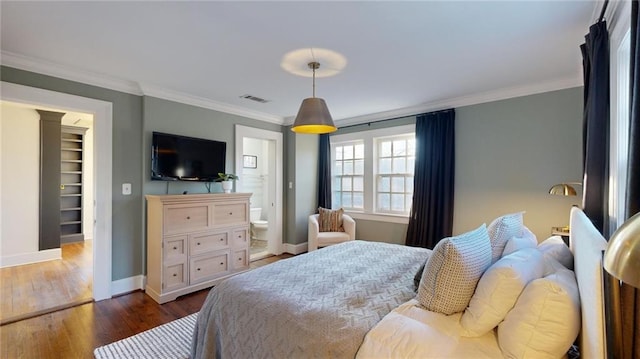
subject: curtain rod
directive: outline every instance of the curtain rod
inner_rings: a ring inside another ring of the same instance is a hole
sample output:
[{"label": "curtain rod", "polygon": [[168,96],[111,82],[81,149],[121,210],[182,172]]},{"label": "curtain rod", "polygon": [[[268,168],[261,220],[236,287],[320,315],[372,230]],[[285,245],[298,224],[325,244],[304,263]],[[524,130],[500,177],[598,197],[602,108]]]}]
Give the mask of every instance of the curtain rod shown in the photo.
[{"label": "curtain rod", "polygon": [[353,127],[366,125],[369,126],[374,123],[377,123],[389,121],[402,119],[411,117],[415,117],[426,114],[444,112],[453,110],[453,107],[448,109],[439,110],[425,113],[412,114],[414,115],[408,115],[397,117],[374,121],[364,122],[345,126],[339,127],[338,126],[338,130]]},{"label": "curtain rod", "polygon": [[609,2],[609,0],[605,0],[600,14],[598,22],[602,22],[604,18],[605,13]]}]

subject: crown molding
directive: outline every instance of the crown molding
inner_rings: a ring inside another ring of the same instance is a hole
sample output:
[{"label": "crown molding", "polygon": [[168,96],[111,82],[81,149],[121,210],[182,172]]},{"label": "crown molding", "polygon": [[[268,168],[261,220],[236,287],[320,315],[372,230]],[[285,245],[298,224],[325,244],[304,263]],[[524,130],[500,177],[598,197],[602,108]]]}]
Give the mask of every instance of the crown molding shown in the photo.
[{"label": "crown molding", "polygon": [[284,121],[282,117],[259,111],[256,111],[245,108],[211,100],[204,98],[170,90],[146,84],[139,84],[144,95],[195,106],[208,109],[258,120],[279,125],[283,125]]},{"label": "crown molding", "polygon": [[512,87],[444,100],[388,111],[337,120],[335,122],[337,127],[354,125],[396,118],[400,118],[435,111],[451,108],[455,108],[496,101],[564,89],[582,86],[584,80],[580,77],[571,77],[532,85]]},{"label": "crown molding", "polygon": [[145,95],[182,103],[267,122],[282,125],[284,121],[282,117],[227,104],[187,94],[169,90],[149,85],[143,85],[133,81],[124,80],[104,75],[69,67],[52,62],[4,51],[0,55],[0,64],[10,67],[63,79],[73,81],[139,96]]},{"label": "crown molding", "polygon": [[4,51],[0,52],[0,64],[18,69],[37,73],[100,87],[126,93],[140,96],[142,93],[137,83],[133,81],[123,80],[105,75],[69,67],[45,60],[35,58]]}]

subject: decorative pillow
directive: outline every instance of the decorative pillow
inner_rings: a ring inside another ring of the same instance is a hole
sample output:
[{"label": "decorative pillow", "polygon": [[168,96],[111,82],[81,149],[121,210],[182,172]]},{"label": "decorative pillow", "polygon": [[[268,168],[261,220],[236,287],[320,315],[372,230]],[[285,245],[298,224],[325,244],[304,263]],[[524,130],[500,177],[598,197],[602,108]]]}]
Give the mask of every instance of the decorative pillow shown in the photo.
[{"label": "decorative pillow", "polygon": [[573,254],[569,248],[560,236],[551,236],[539,244],[537,248],[542,252],[544,256],[547,256],[555,259],[568,269],[573,270]]},{"label": "decorative pillow", "polygon": [[557,272],[544,278],[537,279],[528,284],[518,299],[515,306],[507,315],[504,320],[498,327],[498,343],[505,357],[514,358],[559,358],[564,356],[578,335],[581,325],[580,301],[577,283],[573,271],[562,269]]},{"label": "decorative pillow", "polygon": [[513,237],[508,240],[502,253],[502,257],[515,252],[518,250],[526,248],[536,248],[538,244],[536,236],[525,226],[523,228],[523,235],[520,237]]},{"label": "decorative pillow", "polygon": [[445,238],[438,242],[426,263],[417,296],[420,305],[428,310],[448,315],[465,310],[472,296],[478,281],[482,274],[491,263],[491,247],[485,224],[474,230],[458,236]]},{"label": "decorative pillow", "polygon": [[318,220],[319,224],[319,232],[344,232],[343,223],[343,219],[342,219],[344,211],[342,208],[335,210],[327,209],[320,207],[318,208],[319,214]]},{"label": "decorative pillow", "polygon": [[471,337],[480,337],[493,329],[500,323],[515,304],[526,285],[533,280],[542,277],[544,270],[544,260],[541,252],[534,248],[525,248],[503,257],[487,269],[480,279],[468,306],[461,318],[462,336]]},{"label": "decorative pillow", "polygon": [[514,237],[521,237],[523,233],[523,211],[515,213],[504,215],[495,219],[487,228],[491,242],[492,256],[492,263],[495,263],[501,256],[508,240]]}]

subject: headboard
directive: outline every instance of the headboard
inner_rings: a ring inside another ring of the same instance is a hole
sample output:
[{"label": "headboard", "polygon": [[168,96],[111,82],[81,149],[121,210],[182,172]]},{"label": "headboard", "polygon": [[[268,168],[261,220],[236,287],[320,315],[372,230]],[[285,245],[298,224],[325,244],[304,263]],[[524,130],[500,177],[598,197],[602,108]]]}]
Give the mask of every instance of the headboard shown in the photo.
[{"label": "headboard", "polygon": [[605,321],[603,287],[603,274],[602,255],[607,246],[607,242],[580,208],[573,207],[571,211],[570,229],[570,244],[574,257],[574,268],[580,292],[582,324],[580,338],[580,346],[581,358],[592,359],[606,358]]}]

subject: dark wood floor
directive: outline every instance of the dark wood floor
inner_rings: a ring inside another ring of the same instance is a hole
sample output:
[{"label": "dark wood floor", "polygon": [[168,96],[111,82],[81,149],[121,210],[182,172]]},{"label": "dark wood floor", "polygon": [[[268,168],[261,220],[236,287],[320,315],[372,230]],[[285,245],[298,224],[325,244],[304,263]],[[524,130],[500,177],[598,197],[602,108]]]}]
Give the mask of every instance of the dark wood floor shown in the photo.
[{"label": "dark wood floor", "polygon": [[[208,289],[180,297],[174,301],[159,305],[143,292],[139,291],[107,300],[85,304],[13,323],[0,326],[0,358],[92,358],[95,348],[130,336],[199,311],[208,293]],[[285,254],[250,263],[253,269],[292,256]]]}]

